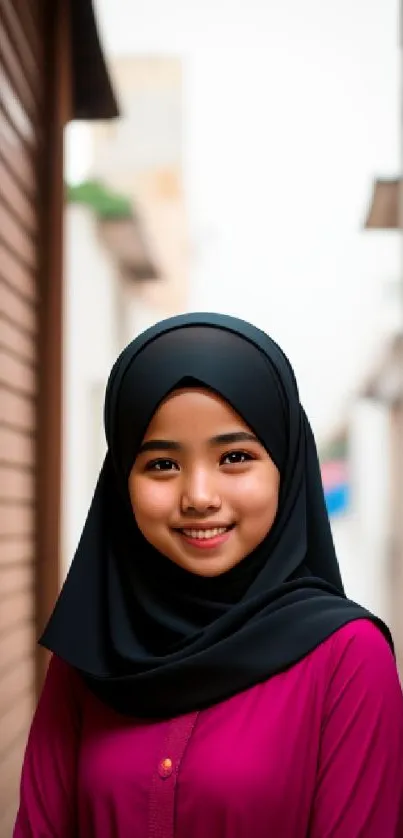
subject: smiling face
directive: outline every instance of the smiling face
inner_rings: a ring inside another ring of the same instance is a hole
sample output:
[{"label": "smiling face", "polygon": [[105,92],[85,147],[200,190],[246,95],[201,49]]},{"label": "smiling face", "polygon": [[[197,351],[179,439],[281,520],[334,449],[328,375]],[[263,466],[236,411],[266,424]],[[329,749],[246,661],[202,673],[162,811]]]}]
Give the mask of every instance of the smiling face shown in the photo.
[{"label": "smiling face", "polygon": [[202,388],[178,390],[165,399],[155,413],[149,425],[129,477],[129,491],[135,519],[144,536],[159,552],[184,569],[197,575],[214,577],[228,571],[254,550],[271,529],[277,512],[280,476],[278,469],[251,430],[222,398]]}]

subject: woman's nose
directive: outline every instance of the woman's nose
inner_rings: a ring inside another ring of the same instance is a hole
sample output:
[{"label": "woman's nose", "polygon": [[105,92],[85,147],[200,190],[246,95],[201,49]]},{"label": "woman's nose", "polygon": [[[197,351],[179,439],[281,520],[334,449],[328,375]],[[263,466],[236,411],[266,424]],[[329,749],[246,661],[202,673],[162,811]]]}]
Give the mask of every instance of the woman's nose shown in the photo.
[{"label": "woman's nose", "polygon": [[220,509],[221,501],[214,478],[203,470],[199,470],[188,477],[184,487],[181,500],[181,504],[182,512],[187,513],[196,512],[204,515],[207,511]]}]

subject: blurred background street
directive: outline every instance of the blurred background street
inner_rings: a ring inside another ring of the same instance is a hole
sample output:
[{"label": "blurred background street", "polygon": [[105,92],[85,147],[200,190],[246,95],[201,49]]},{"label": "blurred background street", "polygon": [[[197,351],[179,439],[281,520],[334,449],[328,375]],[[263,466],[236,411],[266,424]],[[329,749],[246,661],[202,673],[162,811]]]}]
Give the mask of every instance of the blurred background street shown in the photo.
[{"label": "blurred background street", "polygon": [[400,670],[403,675],[403,456],[402,65],[398,0],[341,0],[330,5],[317,0],[215,1],[149,0],[3,0],[0,9],[0,838],[9,838],[17,804],[19,775],[27,732],[48,660],[34,643],[49,614],[77,544],[105,450],[102,415],[105,386],[110,367],[124,344],[162,317],[191,310],[227,312],[250,320],[271,334],[289,355],[300,384],[301,400],[313,426],[320,453],[327,504],[347,593],[383,617],[393,629]]}]

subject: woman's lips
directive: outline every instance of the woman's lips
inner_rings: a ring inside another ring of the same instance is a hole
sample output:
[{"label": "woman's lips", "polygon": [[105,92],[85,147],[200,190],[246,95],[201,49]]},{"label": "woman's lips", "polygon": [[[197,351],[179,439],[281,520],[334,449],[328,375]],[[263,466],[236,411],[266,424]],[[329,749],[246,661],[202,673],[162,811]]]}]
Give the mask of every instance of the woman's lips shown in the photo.
[{"label": "woman's lips", "polygon": [[191,546],[204,550],[213,549],[221,545],[227,541],[233,529],[234,525],[227,527],[196,528],[185,528],[176,530],[177,532],[185,542]]}]

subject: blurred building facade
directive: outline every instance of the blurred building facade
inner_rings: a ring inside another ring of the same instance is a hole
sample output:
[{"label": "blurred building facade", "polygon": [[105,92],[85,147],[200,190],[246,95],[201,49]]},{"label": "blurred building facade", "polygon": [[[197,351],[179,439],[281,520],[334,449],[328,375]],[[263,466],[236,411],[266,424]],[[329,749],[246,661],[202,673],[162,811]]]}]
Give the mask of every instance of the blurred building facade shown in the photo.
[{"label": "blurred building facade", "polygon": [[106,182],[110,187],[129,196],[141,215],[154,257],[161,270],[161,282],[144,289],[144,301],[155,311],[155,320],[186,310],[188,298],[188,282],[189,264],[187,220],[183,180],[184,155],[183,74],[181,59],[166,57],[134,57],[114,58],[111,64],[111,71],[122,108],[122,119],[112,124],[97,124],[92,127],[92,154],[91,175]]},{"label": "blurred building facade", "polygon": [[402,608],[403,586],[403,531],[402,508],[403,489],[402,480],[403,445],[403,334],[397,333],[385,345],[377,367],[373,371],[365,386],[364,395],[385,417],[385,426],[380,449],[385,462],[387,477],[387,489],[388,505],[385,526],[384,553],[384,570],[387,587],[389,610],[389,621],[393,632],[400,673],[403,678],[403,617]]},{"label": "blurred building facade", "polygon": [[0,11],[0,681],[0,838],[10,838],[17,802],[21,760],[38,688],[44,675],[47,657],[36,649],[36,638],[48,615],[59,586],[59,511],[61,456],[62,291],[63,197],[63,129],[70,118],[107,119],[117,116],[118,110],[99,41],[90,0],[3,0]]},{"label": "blurred building facade", "polygon": [[346,591],[349,597],[359,602],[387,621],[390,617],[390,607],[385,569],[386,537],[389,505],[388,474],[383,445],[387,428],[387,416],[382,408],[357,392],[346,409],[344,420],[320,448],[322,477],[333,536]]},{"label": "blurred building facade", "polygon": [[[111,70],[122,108],[122,117],[114,123],[98,123],[91,126],[92,158],[89,181],[72,188],[66,214],[64,371],[63,530],[63,573],[67,570],[75,551],[104,455],[103,404],[106,381],[113,362],[123,347],[139,333],[161,319],[186,310],[188,295],[188,236],[183,184],[183,136],[182,63],[174,58],[132,58],[112,61]],[[97,191],[98,204],[82,198]]]},{"label": "blurred building facade", "polygon": [[155,321],[155,308],[147,303],[147,288],[161,282],[158,267],[153,258],[141,219],[125,196],[113,193],[98,183],[89,192],[80,188],[71,190],[65,213],[65,273],[64,296],[65,325],[64,342],[64,414],[62,522],[62,574],[66,573],[78,542],[105,451],[105,440],[103,428],[103,404],[106,382],[111,368],[118,354],[134,335]]},{"label": "blurred building facade", "polygon": [[[387,464],[389,504],[385,543],[385,573],[388,584],[388,598],[390,609],[390,620],[395,640],[397,656],[401,674],[403,677],[403,619],[402,608],[403,586],[403,419],[403,308],[401,264],[400,273],[394,285],[394,306],[397,315],[395,327],[381,349],[379,361],[369,377],[364,389],[364,395],[374,403],[386,415],[386,428],[382,443],[382,450]],[[371,203],[366,221],[366,228],[381,233],[389,230],[400,237],[402,228],[402,178],[379,179],[375,181]]]},{"label": "blurred building facade", "polygon": [[386,621],[390,622],[390,583],[387,570],[388,533],[389,504],[390,506],[388,464],[385,455],[385,445],[388,429],[388,416],[382,405],[377,404],[357,393],[347,411],[346,433],[348,450],[349,503],[343,513],[332,519],[332,528],[346,591],[351,598],[360,602]]},{"label": "blurred building facade", "polygon": [[[333,522],[333,531],[342,565],[343,574],[348,594],[370,608],[390,625],[394,636],[400,673],[403,673],[403,617],[402,613],[403,575],[402,463],[403,423],[403,340],[401,332],[402,305],[400,276],[397,270],[396,275],[380,277],[384,292],[378,314],[381,328],[375,340],[372,363],[363,371],[361,383],[346,412],[351,492],[351,503],[346,515]],[[375,180],[365,224],[367,235],[394,237],[399,234],[400,178]],[[395,244],[390,237],[386,242],[387,249],[392,248]],[[383,272],[382,260],[378,269]]]}]

